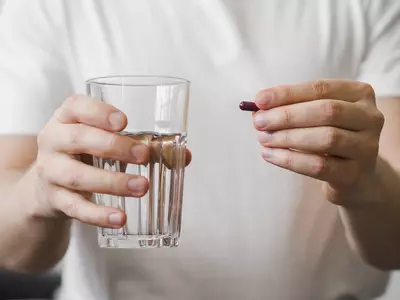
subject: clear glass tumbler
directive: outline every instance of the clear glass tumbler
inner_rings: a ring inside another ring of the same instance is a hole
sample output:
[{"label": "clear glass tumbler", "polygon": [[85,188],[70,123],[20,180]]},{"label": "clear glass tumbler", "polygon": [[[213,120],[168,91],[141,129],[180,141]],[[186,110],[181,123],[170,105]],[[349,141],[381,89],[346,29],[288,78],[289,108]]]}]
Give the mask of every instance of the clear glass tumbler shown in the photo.
[{"label": "clear glass tumbler", "polygon": [[124,135],[148,145],[150,153],[149,162],[145,165],[129,164],[111,159],[94,157],[94,166],[108,170],[144,176],[149,180],[150,187],[148,192],[143,198],[125,197],[102,194],[95,194],[95,200],[97,204],[113,207],[123,210],[127,216],[127,223],[122,229],[116,229],[98,228],[98,239],[100,247],[109,248],[143,248],[174,247],[178,246],[180,235],[186,147],[187,132],[186,134],[190,82],[184,79],[168,77],[148,76],[113,76],[91,79],[86,82],[87,94],[93,98],[114,106],[122,111],[128,116],[128,126],[119,134]]}]

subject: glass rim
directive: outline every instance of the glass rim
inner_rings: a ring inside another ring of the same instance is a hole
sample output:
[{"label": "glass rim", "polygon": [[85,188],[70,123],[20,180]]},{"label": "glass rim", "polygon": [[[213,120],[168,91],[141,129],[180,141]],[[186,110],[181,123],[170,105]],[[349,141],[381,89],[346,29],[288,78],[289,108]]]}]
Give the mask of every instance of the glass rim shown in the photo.
[{"label": "glass rim", "polygon": [[[167,86],[172,86],[184,84],[192,84],[189,80],[183,78],[171,76],[155,75],[111,75],[109,76],[103,76],[91,78],[85,81],[86,85],[94,84],[104,86],[122,86],[143,87]],[[135,79],[159,79],[160,83],[119,83],[111,82],[107,82],[107,80],[114,79],[122,79],[120,78]],[[161,83],[161,82],[162,80],[166,81]]]}]

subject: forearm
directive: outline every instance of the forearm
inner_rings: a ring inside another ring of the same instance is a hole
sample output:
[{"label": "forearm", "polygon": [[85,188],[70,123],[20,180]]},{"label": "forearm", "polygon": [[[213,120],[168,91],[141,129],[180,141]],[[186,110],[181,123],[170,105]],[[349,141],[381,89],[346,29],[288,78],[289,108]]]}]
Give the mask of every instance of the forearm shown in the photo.
[{"label": "forearm", "polygon": [[340,209],[348,240],[353,250],[369,263],[381,269],[391,269],[400,268],[400,170],[394,168],[383,159],[378,158],[376,177],[360,189],[345,196],[353,199],[348,199],[350,203],[361,203],[350,207],[341,207]]},{"label": "forearm", "polygon": [[36,199],[37,195],[37,182],[33,170],[29,170],[26,172],[15,170],[3,171],[0,177],[0,217],[1,221],[0,232],[1,239],[0,248],[0,267],[21,272],[41,272],[51,268],[62,258],[68,246],[69,236],[70,221],[66,220],[46,218],[40,217],[38,213],[39,201],[44,199]]}]

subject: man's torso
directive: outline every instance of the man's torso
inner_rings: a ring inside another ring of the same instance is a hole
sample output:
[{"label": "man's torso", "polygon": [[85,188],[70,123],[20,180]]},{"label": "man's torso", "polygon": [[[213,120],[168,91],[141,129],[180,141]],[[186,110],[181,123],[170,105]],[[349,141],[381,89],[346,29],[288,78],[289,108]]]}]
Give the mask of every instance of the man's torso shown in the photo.
[{"label": "man's torso", "polygon": [[92,77],[120,74],[151,74],[183,77],[192,81],[188,136],[194,159],[187,171],[184,198],[182,240],[179,248],[168,250],[101,250],[96,246],[95,229],[76,224],[64,271],[63,299],[236,299],[329,300],[346,293],[367,297],[379,289],[386,279],[381,274],[365,266],[350,254],[336,209],[323,200],[318,182],[281,170],[262,161],[250,114],[239,111],[238,103],[243,100],[252,100],[260,88],[323,78],[357,78],[359,63],[364,52],[363,5],[340,1],[204,1],[126,1],[83,1],[78,4],[65,4],[66,40],[71,77],[76,92],[84,92],[83,81]]}]

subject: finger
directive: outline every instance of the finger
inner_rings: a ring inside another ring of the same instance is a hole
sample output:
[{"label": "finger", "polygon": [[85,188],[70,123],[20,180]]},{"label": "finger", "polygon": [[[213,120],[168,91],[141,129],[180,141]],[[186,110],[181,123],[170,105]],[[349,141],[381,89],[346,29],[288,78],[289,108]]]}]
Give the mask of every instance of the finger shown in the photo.
[{"label": "finger", "polygon": [[271,148],[262,148],[262,156],[264,160],[275,165],[292,171],[304,175],[328,182],[339,186],[344,185],[351,184],[356,177],[358,171],[356,162],[351,160],[346,160],[329,156],[324,156],[285,149]]},{"label": "finger", "polygon": [[144,164],[148,162],[149,158],[149,147],[136,139],[82,124],[67,124],[69,125],[60,126],[59,130],[52,131],[54,138],[48,139],[54,142],[53,146],[55,151],[71,154],[79,154],[84,153],[93,155],[99,157],[110,158],[127,162],[139,164]]},{"label": "finger", "polygon": [[[149,185],[147,179],[141,176],[131,175],[120,172],[115,172],[93,167],[71,158],[65,155],[60,154],[47,159],[48,160],[39,162],[39,168],[45,170],[41,173],[44,179],[54,184],[73,190],[124,196],[142,197],[147,192]],[[47,164],[47,167],[42,166]]]},{"label": "finger", "polygon": [[357,105],[342,101],[334,100],[318,100],[310,102],[301,103],[274,108],[266,111],[259,111],[255,114],[253,119],[255,128],[262,131],[273,131],[294,128],[312,127],[321,126],[330,126],[357,131],[366,129],[375,126],[375,118],[370,111],[367,110],[366,107]]},{"label": "finger", "polygon": [[185,166],[187,166],[191,163],[192,159],[192,154],[190,150],[186,149],[185,164]]},{"label": "finger", "polygon": [[169,169],[186,167],[191,163],[192,157],[190,150],[182,147],[171,144],[167,144],[162,147],[162,151],[155,145],[151,145],[154,147],[150,147],[151,151],[150,158],[151,162],[163,164]]},{"label": "finger", "polygon": [[364,99],[374,99],[375,97],[373,88],[369,85],[361,82],[346,80],[318,80],[318,81],[302,83],[303,84],[277,86],[263,90],[257,94],[255,102],[258,107],[264,110],[279,106],[322,99],[336,99],[351,102],[355,102]]},{"label": "finger", "polygon": [[89,224],[102,227],[115,228],[120,228],[126,223],[126,216],[124,212],[114,208],[97,205],[87,200],[81,195],[60,187],[53,195],[55,209],[59,210],[69,217],[83,222]]},{"label": "finger", "polygon": [[56,111],[55,116],[60,123],[70,124],[75,123],[81,123],[110,131],[121,131],[127,124],[127,119],[125,115],[114,107],[99,100],[96,100],[86,96],[76,95],[67,99],[60,108]]},{"label": "finger", "polygon": [[328,154],[344,158],[349,158],[354,159],[360,157],[362,153],[370,148],[374,148],[377,149],[377,146],[373,145],[373,139],[368,139],[364,135],[350,131],[332,127],[317,127],[313,128],[304,128],[283,130],[270,133],[268,132],[260,132],[258,137],[261,144],[266,147],[275,148],[296,149],[301,151]]}]

